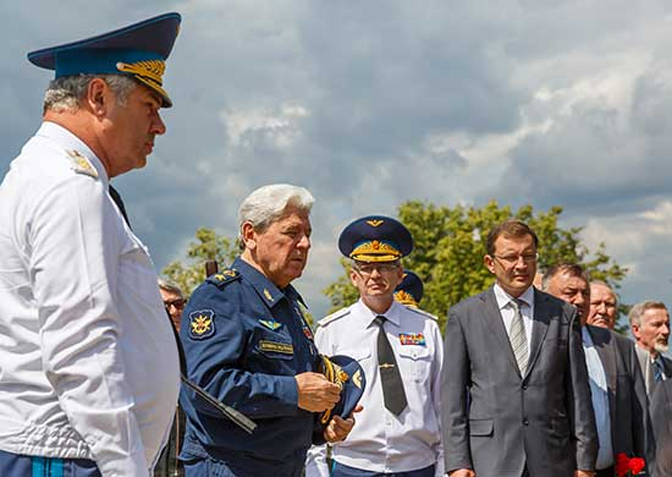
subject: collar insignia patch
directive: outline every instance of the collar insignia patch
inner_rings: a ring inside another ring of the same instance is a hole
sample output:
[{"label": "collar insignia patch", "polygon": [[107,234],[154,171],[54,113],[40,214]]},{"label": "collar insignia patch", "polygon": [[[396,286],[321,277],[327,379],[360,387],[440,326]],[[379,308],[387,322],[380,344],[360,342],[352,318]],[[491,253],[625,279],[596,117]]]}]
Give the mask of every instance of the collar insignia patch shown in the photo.
[{"label": "collar insignia patch", "polygon": [[411,334],[399,333],[399,337],[401,345],[409,345],[422,346],[426,346],[426,341],[424,335],[421,333],[409,333]]},{"label": "collar insignia patch", "polygon": [[198,310],[189,314],[189,337],[196,340],[202,340],[213,336],[215,332],[214,311],[212,310]]},{"label": "collar insignia patch", "polygon": [[267,328],[273,331],[275,331],[280,328],[282,324],[274,320],[268,320],[260,319],[259,322],[260,323]]},{"label": "collar insignia patch", "polygon": [[71,163],[71,169],[76,172],[95,178],[98,178],[99,176],[97,171],[86,157],[77,150],[69,150],[65,152],[67,153]]},{"label": "collar insignia patch", "polygon": [[274,301],[272,296],[268,289],[264,289],[263,292],[263,293],[267,300],[272,301],[270,302]]}]

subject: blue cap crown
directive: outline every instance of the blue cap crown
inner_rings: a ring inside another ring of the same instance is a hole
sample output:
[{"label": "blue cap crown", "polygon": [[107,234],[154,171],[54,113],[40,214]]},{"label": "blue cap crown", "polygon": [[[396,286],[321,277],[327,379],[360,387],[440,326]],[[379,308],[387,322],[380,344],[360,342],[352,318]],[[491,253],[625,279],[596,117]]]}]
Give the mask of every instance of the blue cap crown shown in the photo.
[{"label": "blue cap crown", "polygon": [[421,279],[413,272],[409,270],[404,270],[402,282],[396,287],[394,295],[395,300],[407,306],[417,308],[424,295],[424,287]]},{"label": "blue cap crown", "polygon": [[28,60],[36,66],[55,71],[55,78],[81,74],[124,74],[132,77],[160,95],[164,107],[172,107],[172,102],[163,87],[162,77],[165,71],[165,61],[170,54],[179,31],[181,16],[177,13],[167,13],[128,26],[114,31],[81,40],[38,50],[28,53]]},{"label": "blue cap crown", "polygon": [[413,239],[407,228],[397,220],[386,216],[367,216],[354,221],[343,230],[339,238],[338,246],[343,255],[354,260],[366,262],[388,262],[395,261],[409,254],[413,248]]},{"label": "blue cap crown", "polygon": [[363,369],[356,360],[348,356],[342,355],[336,355],[331,357],[321,356],[321,371],[329,381],[338,384],[341,388],[340,399],[333,409],[325,411],[319,415],[318,426],[323,430],[328,424],[332,416],[337,415],[346,419],[351,414],[362,396],[366,387],[366,378]]}]

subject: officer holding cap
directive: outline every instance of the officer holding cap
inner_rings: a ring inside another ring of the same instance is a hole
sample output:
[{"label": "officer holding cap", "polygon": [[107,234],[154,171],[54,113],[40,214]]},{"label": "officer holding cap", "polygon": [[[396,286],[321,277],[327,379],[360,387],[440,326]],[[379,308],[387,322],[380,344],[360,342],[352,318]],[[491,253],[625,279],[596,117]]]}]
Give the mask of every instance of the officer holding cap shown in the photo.
[{"label": "officer holding cap", "polygon": [[[247,477],[268,476],[297,477],[302,474],[307,450],[313,442],[335,441],[345,439],[355,422],[349,415],[359,397],[356,391],[364,388],[363,374],[351,359],[335,358],[327,361],[316,350],[311,329],[305,318],[303,300],[291,283],[301,275],[307,263],[312,229],[309,216],[314,200],[312,194],[304,188],[286,184],[272,184],[258,188],[244,199],[239,209],[239,230],[242,253],[229,268],[211,276],[194,291],[184,312],[180,335],[187,359],[188,377],[217,400],[245,414],[258,426],[249,434],[213,408],[212,403],[184,388],[180,402],[187,416],[187,430],[181,454],[187,477]],[[352,388],[353,394],[342,392]]]},{"label": "officer holding cap", "polygon": [[43,124],[14,160],[0,187],[0,420],[0,476],[149,476],[170,429],[179,390],[178,355],[174,336],[162,305],[153,263],[146,248],[130,228],[120,196],[110,187],[110,179],[145,164],[156,137],[166,131],[158,109],[173,105],[162,84],[165,62],[177,37],[181,16],[173,12],[94,37],[28,53],[29,62],[56,73],[45,94]]},{"label": "officer holding cap", "polygon": [[316,331],[316,343],[320,352],[329,355],[347,355],[357,360],[367,377],[367,386],[360,401],[364,410],[357,414],[358,423],[345,441],[333,444],[331,475],[326,460],[326,446],[315,446],[310,450],[306,470],[307,477],[332,475],[338,477],[393,475],[407,477],[430,477],[443,475],[443,454],[440,436],[440,378],[443,354],[442,341],[436,319],[423,311],[404,306],[394,299],[395,288],[402,282],[403,272],[400,260],[412,251],[413,241],[410,232],[398,220],[383,216],[369,216],[354,221],[343,230],[338,243],[341,253],[352,260],[349,278],[361,296],[356,303],[321,320]]}]

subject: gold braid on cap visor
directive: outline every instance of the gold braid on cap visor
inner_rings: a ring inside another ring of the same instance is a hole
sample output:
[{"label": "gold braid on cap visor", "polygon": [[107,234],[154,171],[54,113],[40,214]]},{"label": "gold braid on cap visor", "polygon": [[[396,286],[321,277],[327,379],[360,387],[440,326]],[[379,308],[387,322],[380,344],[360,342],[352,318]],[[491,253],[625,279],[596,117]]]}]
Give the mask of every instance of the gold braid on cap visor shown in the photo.
[{"label": "gold braid on cap visor", "polygon": [[411,294],[404,290],[400,290],[394,293],[394,298],[400,303],[404,305],[409,306],[416,308],[418,307],[418,303]]},{"label": "gold braid on cap visor", "polygon": [[162,78],[165,71],[165,62],[162,60],[147,60],[131,63],[117,62],[116,67],[119,71],[133,75],[138,80],[163,96],[168,98],[168,94],[162,87]]},{"label": "gold braid on cap visor", "polygon": [[373,240],[360,243],[350,254],[350,258],[358,261],[369,262],[391,262],[400,259],[402,255],[396,247],[389,243],[377,240]]},{"label": "gold braid on cap visor", "polygon": [[[322,372],[328,381],[337,384],[342,390],[343,386],[343,383],[349,380],[349,375],[338,365],[332,362],[328,357],[321,355],[322,361]],[[331,416],[331,408],[330,410],[326,410],[320,420],[322,424],[327,424]]]}]

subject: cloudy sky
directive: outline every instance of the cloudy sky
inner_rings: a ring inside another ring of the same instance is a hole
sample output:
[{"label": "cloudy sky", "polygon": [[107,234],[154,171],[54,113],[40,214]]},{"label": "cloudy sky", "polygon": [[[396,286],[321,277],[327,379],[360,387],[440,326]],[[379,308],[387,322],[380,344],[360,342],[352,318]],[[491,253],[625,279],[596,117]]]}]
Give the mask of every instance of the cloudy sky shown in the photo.
[{"label": "cloudy sky", "polygon": [[31,1],[2,3],[0,82],[0,177],[39,124],[43,91],[51,73],[32,67],[24,57],[27,51],[100,33],[170,10],[183,14],[182,30],[168,64],[165,84],[176,106],[163,114],[168,127],[146,167],[114,181],[124,196],[136,232],[150,248],[158,269],[183,255],[198,226],[212,227],[224,235],[236,235],[236,206],[254,187],[273,182],[288,182],[308,187],[318,199],[313,212],[314,240],[310,264],[298,286],[318,317],[329,307],[320,290],[340,274],[335,240],[343,226],[355,217],[373,213],[393,215],[402,200],[419,199],[450,206],[460,203],[479,206],[492,199],[516,207],[530,202],[540,211],[557,204],[564,207],[562,226],[585,226],[582,237],[589,248],[605,241],[608,253],[630,270],[621,295],[629,303],[649,298],[670,300],[672,270],[672,4],[664,0],[518,0],[337,1],[178,0]]}]

